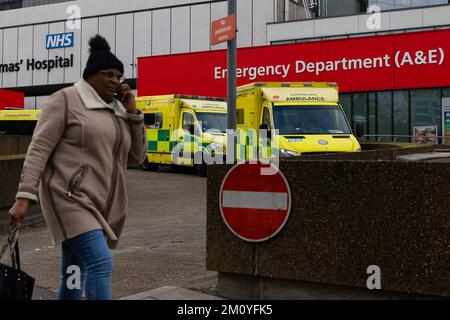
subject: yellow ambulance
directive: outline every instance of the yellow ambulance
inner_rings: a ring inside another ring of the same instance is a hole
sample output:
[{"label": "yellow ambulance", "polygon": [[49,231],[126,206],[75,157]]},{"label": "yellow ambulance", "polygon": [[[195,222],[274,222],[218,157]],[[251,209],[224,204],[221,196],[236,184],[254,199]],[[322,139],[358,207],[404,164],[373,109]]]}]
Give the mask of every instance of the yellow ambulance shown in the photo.
[{"label": "yellow ambulance", "polygon": [[39,118],[40,110],[25,110],[19,109],[17,110],[0,110],[0,133],[7,134],[28,135],[32,135],[34,131],[38,118]]},{"label": "yellow ambulance", "polygon": [[208,97],[180,95],[171,95],[136,97],[137,107],[143,111],[147,133],[148,143],[147,158],[143,166],[144,170],[156,171],[160,165],[176,165],[194,167],[198,175],[206,176],[207,164],[202,161],[193,161],[203,158],[204,154],[211,156],[223,156],[225,150],[227,118],[227,105],[224,99]]},{"label": "yellow ambulance", "polygon": [[[274,141],[276,146],[270,151],[274,157],[274,148],[278,157],[288,157],[319,153],[355,152],[360,151],[361,147],[354,135],[339,101],[339,91],[336,83],[302,82],[283,83],[279,82],[267,82],[265,83],[253,83],[239,87],[237,91],[237,131],[246,132],[252,131],[258,136],[261,130],[266,130],[268,140]],[[261,137],[254,139],[249,135],[243,139],[239,137],[236,153],[238,159],[256,158],[256,147],[251,141],[261,144]],[[363,135],[359,131],[356,136]],[[261,150],[258,154],[261,158]]]}]

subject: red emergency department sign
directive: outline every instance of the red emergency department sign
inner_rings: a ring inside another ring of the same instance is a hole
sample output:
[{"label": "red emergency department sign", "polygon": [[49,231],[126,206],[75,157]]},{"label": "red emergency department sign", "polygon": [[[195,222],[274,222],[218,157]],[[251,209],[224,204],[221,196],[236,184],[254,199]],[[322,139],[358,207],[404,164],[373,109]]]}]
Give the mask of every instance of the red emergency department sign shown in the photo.
[{"label": "red emergency department sign", "polygon": [[272,238],[281,231],[288,219],[291,207],[291,192],[287,181],[282,172],[273,166],[269,171],[273,174],[268,175],[264,175],[264,168],[269,169],[268,165],[264,165],[259,162],[256,164],[242,163],[238,164],[231,169],[226,176],[222,184],[220,191],[220,208],[223,219],[230,230],[238,237],[246,241],[253,242],[261,242]]},{"label": "red emergency department sign", "polygon": [[[450,86],[450,30],[427,31],[343,39],[339,39],[238,49],[238,63],[236,73],[238,86],[253,82],[263,82],[274,81],[279,82],[310,81],[338,82],[340,92],[358,92],[423,88]],[[227,88],[227,50],[214,50],[210,51],[160,56],[144,57],[138,59],[138,96],[172,94],[187,94],[225,97]]]}]

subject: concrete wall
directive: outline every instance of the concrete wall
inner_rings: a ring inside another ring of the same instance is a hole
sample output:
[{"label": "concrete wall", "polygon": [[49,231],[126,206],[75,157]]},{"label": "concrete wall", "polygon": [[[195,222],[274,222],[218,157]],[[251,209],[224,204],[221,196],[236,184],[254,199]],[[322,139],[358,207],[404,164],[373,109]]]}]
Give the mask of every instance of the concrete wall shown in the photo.
[{"label": "concrete wall", "polygon": [[31,139],[29,136],[16,136],[0,135],[0,209],[8,207],[12,205],[16,194],[24,159]]},{"label": "concrete wall", "polygon": [[[246,242],[236,237],[223,222],[219,207],[219,195],[221,183],[230,166],[212,166],[208,173],[207,234],[207,269],[227,274],[247,275],[251,283],[252,277],[312,282],[365,289],[368,277],[367,268],[374,264],[381,268],[381,289],[388,291],[450,297],[450,274],[447,269],[450,264],[450,220],[448,216],[450,204],[450,184],[450,163],[426,162],[332,160],[294,160],[281,161],[280,168],[289,182],[293,200],[291,214],[283,230],[274,238],[266,242],[255,244]],[[290,287],[285,283],[284,287],[287,291]]]},{"label": "concrete wall", "polygon": [[15,195],[17,192],[17,188],[19,181],[23,165],[24,157],[23,155],[21,156],[0,156],[0,209],[9,207],[14,203]]},{"label": "concrete wall", "polygon": [[25,154],[27,153],[28,147],[31,141],[31,136],[24,136],[4,135],[0,135],[0,156],[10,155]]}]

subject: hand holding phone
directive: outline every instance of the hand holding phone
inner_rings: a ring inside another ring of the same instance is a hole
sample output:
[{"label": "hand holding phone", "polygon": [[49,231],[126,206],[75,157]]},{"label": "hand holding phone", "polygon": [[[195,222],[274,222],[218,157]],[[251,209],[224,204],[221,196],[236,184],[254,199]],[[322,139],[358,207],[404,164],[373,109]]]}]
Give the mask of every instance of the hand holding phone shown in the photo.
[{"label": "hand holding phone", "polygon": [[121,85],[117,91],[116,96],[116,97],[119,101],[124,102],[123,100],[124,98],[124,94],[122,88],[122,87]]},{"label": "hand holding phone", "polygon": [[123,105],[126,109],[128,113],[136,114],[138,112],[136,108],[135,97],[131,90],[130,86],[127,84],[121,84],[117,92],[117,99],[121,101]]}]

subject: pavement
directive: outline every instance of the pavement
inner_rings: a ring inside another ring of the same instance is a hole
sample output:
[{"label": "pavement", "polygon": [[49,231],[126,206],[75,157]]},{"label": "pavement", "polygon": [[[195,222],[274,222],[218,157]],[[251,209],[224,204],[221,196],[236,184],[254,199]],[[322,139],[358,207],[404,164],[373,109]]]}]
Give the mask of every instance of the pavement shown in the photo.
[{"label": "pavement", "polygon": [[[196,176],[191,172],[163,168],[161,172],[145,172],[135,169],[127,171],[129,203],[129,212],[119,246],[116,250],[112,250],[113,264],[112,295],[113,299],[138,300],[201,300],[220,299],[217,295],[218,272],[207,271],[205,266],[206,254],[206,179]],[[30,213],[20,232],[20,241],[22,269],[36,279],[33,300],[56,300],[59,285],[61,246],[53,246],[49,232],[38,210]],[[6,210],[1,210],[0,215],[0,240],[5,239],[8,219]]]}]

